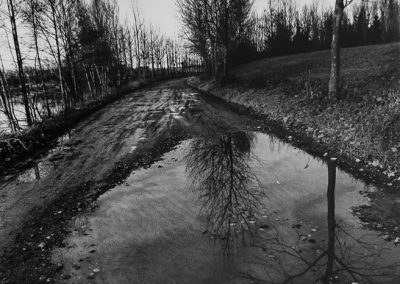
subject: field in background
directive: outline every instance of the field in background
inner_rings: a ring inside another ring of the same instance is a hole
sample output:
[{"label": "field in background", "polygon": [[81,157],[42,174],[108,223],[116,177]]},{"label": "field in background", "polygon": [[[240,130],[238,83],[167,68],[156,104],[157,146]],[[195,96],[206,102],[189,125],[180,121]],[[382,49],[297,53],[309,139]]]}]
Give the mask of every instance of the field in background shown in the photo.
[{"label": "field in background", "polygon": [[[270,58],[254,62],[237,67],[233,72],[234,77],[240,81],[240,84],[250,87],[276,87],[277,85],[288,90],[297,91],[303,89],[305,83],[319,84],[322,90],[327,89],[330,67],[330,50],[322,51]],[[354,48],[348,48],[342,49],[341,66],[342,76],[344,88],[350,87],[365,90],[381,87],[387,88],[398,87],[400,77],[400,44],[396,43],[394,44],[365,46]]]}]

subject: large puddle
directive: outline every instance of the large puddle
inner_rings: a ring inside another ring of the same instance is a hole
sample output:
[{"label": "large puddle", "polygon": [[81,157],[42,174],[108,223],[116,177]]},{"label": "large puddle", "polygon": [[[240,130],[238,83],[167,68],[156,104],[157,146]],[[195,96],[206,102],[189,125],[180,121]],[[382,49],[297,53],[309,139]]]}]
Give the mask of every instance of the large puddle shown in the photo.
[{"label": "large puddle", "polygon": [[369,206],[370,201],[365,193],[379,190],[373,187],[369,187],[336,168],[334,159],[324,162],[271,136],[260,133],[226,130],[199,135],[197,138],[186,141],[149,168],[136,171],[124,182],[99,198],[98,207],[93,213],[79,215],[71,224],[72,234],[68,237],[67,246],[54,252],[54,260],[64,264],[63,280],[74,283],[183,283],[400,283],[400,270],[397,264],[400,259],[400,250],[396,245],[400,240],[392,236],[383,236],[376,231],[367,229],[357,215],[355,208]]}]

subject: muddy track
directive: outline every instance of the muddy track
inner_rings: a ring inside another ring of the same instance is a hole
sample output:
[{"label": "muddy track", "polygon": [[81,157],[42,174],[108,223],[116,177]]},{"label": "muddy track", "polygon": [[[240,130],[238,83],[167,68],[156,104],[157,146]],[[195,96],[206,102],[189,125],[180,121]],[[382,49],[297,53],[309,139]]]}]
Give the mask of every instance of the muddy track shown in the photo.
[{"label": "muddy track", "polygon": [[[208,246],[203,247],[190,238],[201,239],[202,234],[194,217],[197,207],[191,203],[183,177],[184,163],[175,157],[180,150],[173,150],[188,138],[210,136],[218,137],[219,133],[236,131],[272,133],[322,159],[325,150],[313,144],[307,149],[307,140],[287,129],[280,128],[263,117],[251,116],[247,110],[187,87],[182,80],[174,80],[131,94],[99,111],[80,123],[47,154],[34,161],[35,167],[19,173],[2,182],[0,186],[0,239],[2,246],[0,283],[87,283],[92,281],[94,273],[87,274],[93,267],[89,256],[106,262],[108,236],[96,240],[91,235],[101,228],[106,227],[114,233],[121,229],[121,238],[131,240],[140,235],[129,228],[131,222],[142,227],[137,230],[142,230],[149,218],[156,235],[163,226],[169,231],[158,243],[144,238],[144,245],[133,245],[129,242],[127,250],[137,250],[138,258],[135,264],[145,267],[148,260],[169,245],[186,246],[191,254],[193,250],[209,250]],[[77,221],[82,222],[99,209],[115,211],[111,217],[107,215],[93,226],[76,226]],[[285,173],[282,157],[270,153],[274,162],[267,172]],[[100,208],[97,204],[110,196],[117,196],[120,201],[111,208]],[[168,253],[177,253],[167,249],[163,259],[153,260],[160,268],[172,262]],[[169,218],[169,213],[183,220],[190,230],[189,234],[179,226],[174,218]],[[295,200],[300,202],[295,207],[304,215],[302,207],[312,207],[307,200]],[[117,262],[124,261],[125,248],[116,246],[115,250],[120,249]],[[172,161],[160,161],[166,153],[170,154]],[[83,263],[69,262],[70,254]],[[128,207],[130,216],[119,216]],[[54,260],[55,251],[65,258]],[[122,225],[104,223],[107,218]],[[107,283],[121,277],[98,280]],[[150,270],[143,273],[154,280]],[[303,163],[309,162],[302,160],[297,168],[303,169]],[[136,254],[129,255],[130,260],[136,259]],[[317,204],[323,203],[324,198],[318,198]],[[268,187],[275,185],[276,180],[272,180]],[[214,253],[209,251],[204,260]],[[208,270],[201,266],[198,271]],[[174,239],[175,234],[183,240]],[[102,251],[95,257],[96,250]],[[113,277],[112,270],[107,277]],[[128,199],[123,201],[125,192]],[[260,148],[268,148],[267,143]],[[292,194],[289,186],[288,195]],[[131,177],[137,174],[137,179]]]},{"label": "muddy track", "polygon": [[161,137],[153,144],[153,148],[142,151],[140,154],[129,154],[116,164],[115,168],[102,181],[103,185],[99,186],[91,182],[87,182],[82,185],[70,188],[67,192],[63,193],[57,198],[42,212],[39,208],[37,213],[33,210],[34,217],[22,225],[22,230],[17,235],[12,248],[6,250],[2,257],[2,269],[1,276],[2,283],[36,283],[37,281],[52,282],[55,274],[63,268],[52,263],[51,254],[53,247],[65,247],[64,240],[65,236],[72,232],[68,229],[72,219],[81,214],[90,212],[96,208],[95,202],[97,198],[118,184],[122,183],[131,172],[136,169],[149,166],[159,159],[163,154],[169,151],[185,139],[186,135],[181,131],[177,129],[170,133],[169,137]]},{"label": "muddy track", "polygon": [[35,167],[8,177],[0,186],[0,216],[2,223],[0,229],[0,238],[2,242],[2,255],[0,280],[4,283],[35,283],[39,281],[53,281],[53,277],[61,268],[54,265],[50,259],[50,253],[54,247],[63,247],[65,236],[69,234],[68,226],[75,217],[94,208],[96,199],[111,188],[120,183],[135,169],[148,167],[190,135],[201,132],[207,126],[228,127],[231,119],[229,111],[221,111],[222,105],[215,109],[198,100],[195,93],[184,85],[183,80],[175,80],[133,93],[93,114],[79,124],[59,142],[58,146],[42,157],[33,161]]}]

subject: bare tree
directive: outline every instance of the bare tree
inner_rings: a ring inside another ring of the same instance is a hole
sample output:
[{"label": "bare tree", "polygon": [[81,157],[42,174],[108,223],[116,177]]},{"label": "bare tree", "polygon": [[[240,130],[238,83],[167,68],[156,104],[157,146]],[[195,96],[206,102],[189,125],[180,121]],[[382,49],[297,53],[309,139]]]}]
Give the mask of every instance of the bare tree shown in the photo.
[{"label": "bare tree", "polygon": [[26,79],[24,71],[23,61],[20,48],[16,19],[15,3],[13,1],[15,0],[7,0],[8,14],[12,29],[12,33],[14,42],[15,51],[17,59],[18,70],[18,74],[22,91],[24,105],[27,124],[29,126],[31,126],[33,122],[32,119],[29,106],[29,92],[26,83]]},{"label": "bare tree", "polygon": [[67,95],[65,90],[63,73],[62,70],[62,65],[61,52],[59,34],[58,19],[57,6],[56,0],[46,0],[48,5],[50,9],[50,14],[48,18],[50,19],[54,33],[54,37],[56,45],[56,54],[58,73],[60,90],[63,99],[64,107],[67,111],[70,107],[67,99]]},{"label": "bare tree", "polygon": [[192,0],[178,0],[177,3],[184,29],[184,36],[189,42],[193,50],[202,57],[206,65],[213,64],[206,68],[212,72],[216,79],[221,79],[226,82],[230,65],[229,59],[232,53],[232,49],[239,43],[243,36],[250,26],[252,1],[246,0],[239,0],[235,1],[229,0],[220,0],[216,1],[204,0],[200,1]]},{"label": "bare tree", "polygon": [[144,21],[140,14],[139,10],[135,7],[132,7],[133,17],[133,33],[134,37],[135,53],[138,77],[140,78],[141,73],[142,51],[141,53],[142,47],[141,35],[144,27]]},{"label": "bare tree", "polygon": [[336,0],[335,4],[334,17],[333,35],[331,49],[331,67],[329,85],[329,99],[337,99],[340,94],[340,40],[341,24],[345,7],[351,4],[352,0],[346,0],[346,3],[344,3],[344,0]]},{"label": "bare tree", "polygon": [[12,132],[15,132],[17,127],[16,122],[13,117],[11,112],[12,112],[10,105],[9,98],[9,94],[6,87],[5,81],[5,77],[2,70],[0,68],[0,95],[1,105],[3,109],[3,111],[7,118]]},{"label": "bare tree", "polygon": [[44,6],[43,8],[43,3],[37,0],[26,0],[23,12],[24,16],[24,20],[31,26],[32,34],[34,42],[34,46],[36,55],[37,64],[38,64],[41,82],[41,87],[42,87],[45,99],[45,103],[48,117],[52,116],[51,115],[51,110],[49,104],[48,92],[45,83],[44,72],[42,64],[42,61],[40,53],[39,42],[39,30],[40,22],[39,24],[40,18],[40,13],[43,12]]},{"label": "bare tree", "polygon": [[75,11],[81,7],[78,7],[76,1],[71,1],[60,0],[58,4],[60,8],[59,23],[58,25],[61,39],[63,43],[63,48],[65,52],[65,57],[67,65],[70,81],[71,88],[70,86],[69,104],[76,103],[80,95],[78,91],[78,87],[76,75],[75,56],[74,40],[75,36],[74,31],[75,27],[75,23],[74,19],[76,18],[77,11]]}]

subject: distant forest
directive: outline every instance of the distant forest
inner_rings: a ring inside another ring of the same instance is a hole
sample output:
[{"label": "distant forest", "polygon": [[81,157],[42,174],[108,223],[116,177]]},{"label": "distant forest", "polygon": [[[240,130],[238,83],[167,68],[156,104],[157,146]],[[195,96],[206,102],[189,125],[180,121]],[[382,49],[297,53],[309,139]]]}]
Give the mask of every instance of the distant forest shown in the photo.
[{"label": "distant forest", "polygon": [[[231,66],[266,57],[299,53],[327,49],[331,48],[334,22],[334,10],[332,6],[336,1],[321,1],[316,1],[311,4],[300,7],[292,0],[266,0],[266,9],[259,15],[252,8],[252,0],[241,0],[231,1],[223,0],[214,2],[209,0],[178,0],[182,20],[186,29],[185,34],[186,39],[191,43],[194,50],[209,62],[209,68],[218,68],[217,61],[226,61],[226,70]],[[352,4],[344,10],[341,27],[341,47],[346,47],[386,43],[400,40],[399,0],[356,0],[347,2]]]},{"label": "distant forest", "polygon": [[[285,55],[327,49],[331,48],[334,16],[333,8],[325,10],[321,8],[320,2],[316,1],[310,5],[306,5],[300,8],[295,6],[294,1],[280,0],[269,0],[269,7],[261,15],[251,14],[251,26],[247,38],[238,44],[237,48],[232,54],[232,63],[242,63],[249,60],[267,56]],[[341,30],[341,47],[347,47],[386,43],[400,40],[400,10],[398,0],[360,0],[353,3],[344,13]]]}]

